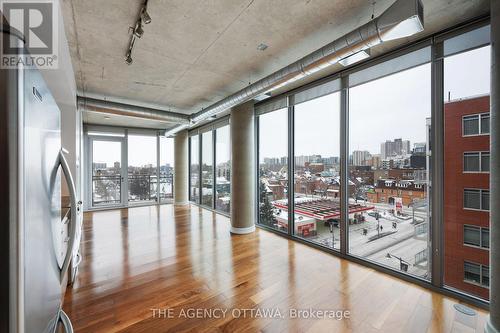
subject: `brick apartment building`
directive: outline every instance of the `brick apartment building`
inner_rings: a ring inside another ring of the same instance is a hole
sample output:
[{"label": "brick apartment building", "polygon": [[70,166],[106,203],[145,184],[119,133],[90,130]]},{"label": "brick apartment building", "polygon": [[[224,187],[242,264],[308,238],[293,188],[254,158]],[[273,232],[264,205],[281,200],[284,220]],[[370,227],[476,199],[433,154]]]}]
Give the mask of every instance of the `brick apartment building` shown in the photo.
[{"label": "brick apartment building", "polygon": [[368,201],[374,203],[379,203],[394,204],[396,198],[402,198],[402,202],[404,206],[408,206],[414,202],[424,200],[426,196],[425,189],[425,184],[417,184],[413,181],[409,181],[389,179],[381,179],[377,181],[374,191],[367,192]]},{"label": "brick apartment building", "polygon": [[490,106],[489,95],[447,102],[444,107],[445,129],[444,172],[445,176],[444,183],[444,280],[446,285],[478,296],[488,300],[489,272],[489,133],[489,110]]},{"label": "brick apartment building", "polygon": [[415,178],[415,173],[422,170],[425,170],[425,168],[423,169],[378,169],[373,171],[374,173],[373,178],[376,184],[377,180],[384,179],[407,180],[414,180]]}]

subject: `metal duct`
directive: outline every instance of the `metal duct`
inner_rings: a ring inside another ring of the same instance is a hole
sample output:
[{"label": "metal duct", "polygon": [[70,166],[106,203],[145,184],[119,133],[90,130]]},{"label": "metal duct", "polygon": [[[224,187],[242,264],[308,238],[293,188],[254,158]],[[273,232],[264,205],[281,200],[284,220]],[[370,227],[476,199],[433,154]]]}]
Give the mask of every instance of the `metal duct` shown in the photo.
[{"label": "metal duct", "polygon": [[[385,41],[397,39],[410,36],[423,30],[423,6],[420,0],[398,0],[378,17],[338,39],[312,53],[235,93],[213,104],[190,117],[191,121],[195,123],[217,114],[262,94],[279,88],[336,63],[345,58],[363,50],[368,49]],[[179,126],[168,131],[166,135],[172,135],[187,127]]]},{"label": "metal duct", "polygon": [[126,116],[171,123],[189,124],[189,116],[184,114],[166,111],[120,103],[113,102],[90,98],[82,97],[78,96],[77,98],[78,108],[87,112],[97,112],[107,114]]}]

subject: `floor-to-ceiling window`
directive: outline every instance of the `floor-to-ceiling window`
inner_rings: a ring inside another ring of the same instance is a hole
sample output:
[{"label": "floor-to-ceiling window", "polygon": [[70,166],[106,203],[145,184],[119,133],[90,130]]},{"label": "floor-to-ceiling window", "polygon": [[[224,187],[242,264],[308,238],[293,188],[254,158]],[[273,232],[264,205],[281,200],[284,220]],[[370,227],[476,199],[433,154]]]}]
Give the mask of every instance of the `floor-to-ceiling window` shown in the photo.
[{"label": "floor-to-ceiling window", "polygon": [[111,137],[108,138],[105,137],[101,138],[91,138],[89,141],[92,156],[90,181],[91,183],[91,206],[96,207],[120,205],[122,201],[121,192],[122,194],[122,148],[123,140],[120,138],[115,139]]},{"label": "floor-to-ceiling window", "polygon": [[[429,215],[428,192],[429,162],[427,151],[429,144],[429,131],[431,112],[431,64],[427,63],[419,66],[393,73],[390,65],[386,75],[367,78],[367,82],[349,88],[349,229],[349,253],[402,272],[429,279]],[[421,51],[430,54],[430,48]]]},{"label": "floor-to-ceiling window", "polygon": [[487,300],[489,296],[489,155],[490,140],[489,136],[490,102],[490,46],[479,45],[482,39],[487,45],[489,26],[456,37],[444,42],[444,176],[444,281],[445,285]]},{"label": "floor-to-ceiling window", "polygon": [[201,188],[201,204],[212,208],[213,200],[213,189],[214,185],[213,176],[214,169],[213,168],[213,131],[208,131],[201,134],[202,141],[202,146],[201,151],[202,155],[201,166],[201,174],[202,178],[201,183],[202,187]]},{"label": "floor-to-ceiling window", "polygon": [[160,139],[160,166],[159,170],[160,174],[159,179],[159,191],[160,201],[165,201],[173,198],[173,183],[174,161],[174,139],[161,136]]},{"label": "floor-to-ceiling window", "polygon": [[230,192],[231,186],[230,149],[230,129],[229,125],[227,125],[216,129],[216,161],[215,165],[216,169],[215,180],[215,209],[226,213],[230,213]]},{"label": "floor-to-ceiling window", "polygon": [[[294,195],[294,235],[329,248],[340,249],[340,220],[341,216],[340,179],[340,92],[329,92],[329,90],[339,90],[340,85],[338,80],[294,95],[294,179],[293,183]],[[328,94],[323,91],[328,88]]]},{"label": "floor-to-ceiling window", "polygon": [[199,194],[200,190],[199,155],[199,135],[194,135],[189,138],[190,163],[190,171],[189,169],[190,179],[189,183],[190,187],[190,201],[197,203],[199,202],[200,195]]},{"label": "floor-to-ceiling window", "polygon": [[109,207],[123,207],[129,205],[160,203],[169,202],[173,197],[173,139],[164,137],[162,131],[150,129],[132,129],[106,126],[89,125],[85,127],[85,153],[88,161],[85,166],[86,172],[85,199],[84,208],[89,209]]},{"label": "floor-to-ceiling window", "polygon": [[230,211],[230,194],[231,189],[230,182],[230,130],[229,117],[225,117],[196,129],[193,129],[190,133],[190,200],[204,206],[226,214]]},{"label": "floor-to-ceiling window", "polygon": [[127,143],[128,151],[127,155],[128,159],[128,202],[140,202],[155,201],[157,197],[157,137],[153,135],[147,135],[129,134]]},{"label": "floor-to-ceiling window", "polygon": [[[388,268],[397,275],[405,274],[447,290],[459,291],[457,298],[466,294],[484,299],[488,298],[490,273],[489,262],[490,231],[489,226],[490,114],[489,106],[490,68],[489,25],[476,25],[438,35],[367,63],[348,68],[325,82],[341,81],[340,90],[316,96],[308,91],[324,84],[317,82],[259,103],[255,106],[258,166],[259,173],[256,183],[260,225],[286,232],[291,236],[332,249],[339,249],[348,256]],[[293,184],[288,187],[288,177],[293,174]],[[288,216],[293,209],[294,217]]]},{"label": "floor-to-ceiling window", "polygon": [[288,158],[288,109],[287,106],[258,115],[258,163],[259,161],[258,194],[259,223],[266,226],[288,233]]}]

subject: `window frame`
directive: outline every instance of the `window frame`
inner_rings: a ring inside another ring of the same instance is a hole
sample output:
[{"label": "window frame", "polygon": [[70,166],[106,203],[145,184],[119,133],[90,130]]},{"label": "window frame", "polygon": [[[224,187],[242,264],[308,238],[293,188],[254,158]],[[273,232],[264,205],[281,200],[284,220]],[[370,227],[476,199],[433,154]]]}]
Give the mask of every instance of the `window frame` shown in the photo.
[{"label": "window frame", "polygon": [[[489,132],[482,132],[482,121],[483,117],[487,117],[491,119],[490,116],[490,112],[482,112],[480,113],[471,114],[463,115],[462,118],[462,137],[486,136],[490,135],[490,130],[487,131]],[[477,117],[478,123],[478,133],[470,134],[465,134],[465,126],[464,120],[467,118],[474,118],[472,117]]]},{"label": "window frame", "polygon": [[[489,251],[489,245],[488,243],[488,247],[484,246],[483,231],[487,231],[489,235],[489,227],[483,227],[475,225],[468,224],[464,224],[463,227],[463,244],[464,246],[476,248],[485,250]],[[479,245],[471,244],[465,242],[465,229],[467,228],[472,229],[476,229],[479,234]]]},{"label": "window frame", "polygon": [[[462,173],[467,174],[475,174],[479,173],[488,174],[490,173],[489,168],[487,171],[483,170],[483,164],[482,160],[485,155],[490,156],[490,152],[488,151],[464,151],[462,157]],[[478,160],[479,169],[477,170],[465,170],[465,158],[467,154],[471,155],[472,154],[477,154]]]},{"label": "window frame", "polygon": [[[485,285],[483,282],[484,277],[483,274],[483,269],[487,269],[489,273],[490,269],[490,266],[481,264],[475,262],[464,260],[463,265],[463,282],[466,283],[484,288],[490,289],[490,285]],[[480,283],[465,278],[465,268],[466,264],[477,266],[478,266],[479,270]],[[488,276],[488,281],[490,278],[490,276]]]},{"label": "window frame", "polygon": [[[432,158],[430,158],[430,174],[434,180],[429,188],[429,201],[432,208],[432,220],[429,228],[431,253],[429,267],[430,280],[420,278],[416,276],[408,275],[368,260],[354,256],[344,250],[349,247],[349,238],[346,232],[341,239],[341,249],[340,253],[282,233],[261,224],[256,225],[261,228],[292,239],[331,254],[340,256],[405,280],[427,287],[435,288],[441,292],[466,301],[486,309],[489,300],[454,288],[445,284],[444,241],[443,215],[444,216],[443,202],[444,186],[442,167],[444,163],[444,143],[443,139],[444,125],[444,58],[449,56],[466,52],[481,48],[491,44],[486,41],[474,42],[453,49],[453,53],[446,53],[443,49],[444,44],[449,40],[463,37],[467,38],[468,33],[478,30],[489,30],[489,18],[475,20],[409,44],[389,52],[344,69],[327,76],[256,103],[257,107],[275,101],[280,98],[293,98],[293,94],[330,80],[342,79],[341,115],[345,118],[341,123],[341,151],[340,158],[344,157],[340,173],[341,179],[348,179],[349,175],[348,131],[342,125],[347,126],[349,113],[349,78],[351,74],[431,45],[431,74],[432,108],[431,112],[432,124],[429,128],[427,134],[432,142],[428,150],[432,150]],[[259,143],[259,135],[258,116],[255,112],[255,152],[258,157]],[[259,161],[257,156],[256,163],[256,201],[258,204],[259,168]],[[347,218],[347,210],[343,207],[341,227],[346,228]],[[258,205],[255,205],[256,215],[259,218]],[[480,133],[472,136],[489,135],[489,133]],[[292,220],[289,225],[294,225]]]},{"label": "window frame", "polygon": [[[189,131],[188,136],[189,144],[188,142],[189,172],[188,178],[189,198],[189,202],[205,208],[230,218],[230,212],[216,209],[216,176],[217,172],[216,168],[217,156],[217,130],[226,126],[229,126],[229,136],[231,132],[231,127],[230,116],[226,116],[213,122],[193,129]],[[202,179],[202,172],[203,156],[202,152],[203,148],[203,135],[209,133],[209,136],[212,141],[210,145],[211,149],[212,177],[213,183],[211,205],[209,206],[202,203],[202,190],[203,186]],[[196,137],[198,141],[198,151],[195,153],[198,159],[199,171],[198,169],[199,184],[197,188],[199,195],[198,200],[194,201],[191,196],[191,166],[192,146],[191,141],[193,137]]]},{"label": "window frame", "polygon": [[[483,194],[487,191],[489,196],[489,189],[468,188],[463,188],[463,195],[462,206],[464,210],[478,211],[489,212],[489,208],[487,209],[483,209]],[[476,192],[476,190],[479,194],[479,204],[480,208],[475,208],[465,207],[465,195],[466,191],[472,191]]]}]

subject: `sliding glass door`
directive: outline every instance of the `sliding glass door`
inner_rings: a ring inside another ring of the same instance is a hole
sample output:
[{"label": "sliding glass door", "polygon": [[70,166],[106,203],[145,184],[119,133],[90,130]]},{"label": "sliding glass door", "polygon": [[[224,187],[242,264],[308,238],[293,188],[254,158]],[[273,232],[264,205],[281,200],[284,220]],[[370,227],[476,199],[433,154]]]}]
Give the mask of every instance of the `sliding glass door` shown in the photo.
[{"label": "sliding glass door", "polygon": [[164,137],[156,131],[150,130],[131,130],[120,128],[89,126],[86,131],[87,142],[86,147],[88,159],[86,177],[86,208],[91,209],[115,207],[125,207],[129,205],[163,203],[171,201],[173,197],[173,139]]},{"label": "sliding glass door", "polygon": [[156,136],[136,135],[128,135],[128,164],[127,168],[128,174],[128,202],[140,203],[156,201],[157,197],[157,138]]},{"label": "sliding glass door", "polygon": [[89,140],[89,152],[90,157],[89,169],[90,173],[89,177],[91,193],[90,203],[92,208],[121,206],[123,202],[124,194],[123,150],[124,144],[124,137],[91,136]]}]

